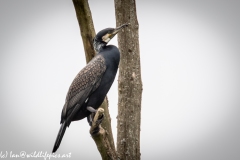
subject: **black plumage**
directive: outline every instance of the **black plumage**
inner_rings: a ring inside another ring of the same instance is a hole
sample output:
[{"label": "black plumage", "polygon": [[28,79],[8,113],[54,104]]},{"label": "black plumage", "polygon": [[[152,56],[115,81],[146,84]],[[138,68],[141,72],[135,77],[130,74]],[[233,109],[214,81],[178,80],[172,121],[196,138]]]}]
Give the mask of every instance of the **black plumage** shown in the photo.
[{"label": "black plumage", "polygon": [[120,59],[120,53],[117,47],[113,45],[107,45],[108,42],[123,28],[128,25],[126,24],[116,28],[107,28],[99,32],[95,37],[93,41],[94,49],[96,50],[97,54],[77,75],[70,86],[69,90],[67,94],[61,117],[61,126],[55,142],[54,147],[52,152],[56,152],[56,151],[60,145],[63,136],[65,132],[67,126],[69,126],[72,121],[80,120],[86,117],[88,117],[89,124],[91,125],[91,113],[96,111],[102,103],[114,80],[116,75]]}]

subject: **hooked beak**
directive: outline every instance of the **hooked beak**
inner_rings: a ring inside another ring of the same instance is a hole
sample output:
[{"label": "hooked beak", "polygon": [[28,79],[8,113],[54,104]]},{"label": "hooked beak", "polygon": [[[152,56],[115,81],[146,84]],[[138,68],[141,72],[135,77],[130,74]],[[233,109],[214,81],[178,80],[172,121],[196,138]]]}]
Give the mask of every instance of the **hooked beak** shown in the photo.
[{"label": "hooked beak", "polygon": [[118,27],[113,29],[112,31],[108,33],[104,36],[102,38],[103,41],[107,43],[122,29],[128,26],[130,24],[128,23],[129,24],[124,24]]},{"label": "hooked beak", "polygon": [[112,34],[115,35],[123,28],[127,27],[129,24],[124,24],[114,29]]}]

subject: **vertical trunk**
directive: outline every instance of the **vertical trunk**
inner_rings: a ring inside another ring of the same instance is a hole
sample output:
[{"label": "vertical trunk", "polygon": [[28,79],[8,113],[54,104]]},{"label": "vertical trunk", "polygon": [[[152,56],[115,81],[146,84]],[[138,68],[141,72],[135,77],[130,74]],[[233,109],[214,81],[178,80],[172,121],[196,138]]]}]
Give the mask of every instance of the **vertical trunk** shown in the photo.
[{"label": "vertical trunk", "polygon": [[[95,53],[93,45],[93,39],[95,36],[95,32],[93,23],[91,13],[88,2],[88,0],[73,0],[73,4],[75,8],[76,14],[80,28],[81,35],[84,47],[85,54],[87,64],[95,55]],[[111,120],[108,108],[108,103],[107,96],[104,101],[100,107],[104,109],[104,120],[102,123],[102,127],[98,134],[96,134],[92,135],[93,139],[94,140],[103,159],[107,159],[105,158],[108,157],[108,159],[116,159],[117,155],[115,149],[111,126]]]},{"label": "vertical trunk", "polygon": [[136,12],[136,5],[135,0],[115,0],[115,8],[116,22],[116,26],[119,26],[125,23],[131,23],[128,27],[118,34],[118,45],[121,53],[121,57],[119,69],[119,77],[118,81],[119,89],[118,109],[117,142],[117,150],[120,158],[125,160],[129,159],[140,160],[140,134],[141,112],[142,83],[141,79],[140,58],[138,31],[139,27]]},{"label": "vertical trunk", "polygon": [[95,53],[93,45],[93,39],[95,36],[95,31],[92,19],[92,17],[88,2],[87,0],[73,0],[73,3],[75,8],[76,14],[80,28],[80,31],[84,47],[85,54],[87,64],[95,55]]}]

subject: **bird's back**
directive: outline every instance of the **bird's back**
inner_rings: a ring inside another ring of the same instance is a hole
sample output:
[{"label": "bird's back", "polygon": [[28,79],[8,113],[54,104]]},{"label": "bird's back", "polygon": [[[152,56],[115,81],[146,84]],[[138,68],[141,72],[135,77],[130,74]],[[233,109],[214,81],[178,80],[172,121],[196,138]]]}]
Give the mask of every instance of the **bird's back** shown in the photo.
[{"label": "bird's back", "polygon": [[105,61],[103,57],[99,55],[98,55],[92,59],[77,75],[70,86],[67,94],[65,103],[62,112],[62,118],[61,122],[66,119],[70,118],[70,122],[74,116],[73,114],[71,118],[70,116],[75,108],[76,104],[79,104],[79,108],[81,108],[84,103],[91,93],[95,91],[98,86],[101,79],[106,69],[106,66]]}]

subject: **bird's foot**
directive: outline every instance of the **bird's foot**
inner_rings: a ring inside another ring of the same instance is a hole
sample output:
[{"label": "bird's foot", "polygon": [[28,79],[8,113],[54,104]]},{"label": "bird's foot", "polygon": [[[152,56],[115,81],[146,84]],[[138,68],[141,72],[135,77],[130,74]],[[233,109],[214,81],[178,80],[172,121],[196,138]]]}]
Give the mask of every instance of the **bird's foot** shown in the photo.
[{"label": "bird's foot", "polygon": [[99,117],[98,118],[95,122],[94,126],[93,127],[91,123],[91,134],[94,135],[98,133],[99,133],[101,127],[100,126],[100,125],[102,122],[104,118],[104,114],[103,114]]},{"label": "bird's foot", "polygon": [[87,115],[87,120],[89,124],[89,126],[92,126],[93,119],[95,115],[95,113],[91,113],[88,117]]},{"label": "bird's foot", "polygon": [[92,126],[92,121],[91,116],[90,114],[87,118],[87,120],[89,124],[89,126]]},{"label": "bird's foot", "polygon": [[102,116],[98,118],[98,120],[96,122],[97,125],[101,124],[104,118],[104,114],[102,114]]},{"label": "bird's foot", "polygon": [[92,122],[94,118],[95,114],[95,113],[98,111],[93,108],[94,107],[89,106],[88,105],[87,110],[91,112],[91,113],[87,118],[89,125],[92,126]]}]

